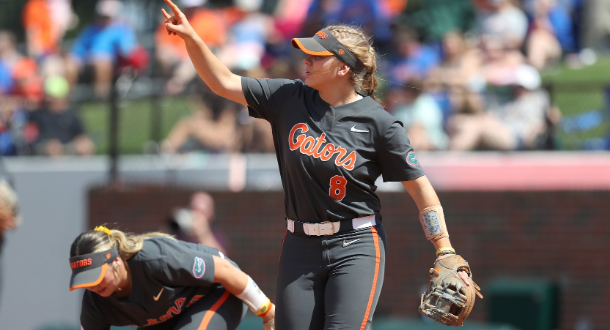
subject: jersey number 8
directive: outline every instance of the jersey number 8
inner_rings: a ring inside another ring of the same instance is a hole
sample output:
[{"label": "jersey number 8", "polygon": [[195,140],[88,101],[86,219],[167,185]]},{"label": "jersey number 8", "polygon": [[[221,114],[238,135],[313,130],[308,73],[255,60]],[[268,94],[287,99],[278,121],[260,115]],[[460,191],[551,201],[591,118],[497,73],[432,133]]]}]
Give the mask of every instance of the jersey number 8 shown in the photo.
[{"label": "jersey number 8", "polygon": [[333,198],[338,201],[340,201],[345,197],[346,193],[346,187],[347,181],[344,177],[337,175],[336,175],[331,178],[330,182],[329,195]]}]

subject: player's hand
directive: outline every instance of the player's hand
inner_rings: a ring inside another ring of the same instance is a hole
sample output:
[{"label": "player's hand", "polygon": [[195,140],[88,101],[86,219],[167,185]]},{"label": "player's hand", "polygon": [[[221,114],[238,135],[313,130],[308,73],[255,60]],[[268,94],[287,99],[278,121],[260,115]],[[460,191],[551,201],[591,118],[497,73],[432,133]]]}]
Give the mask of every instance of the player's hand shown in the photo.
[{"label": "player's hand", "polygon": [[[469,276],[467,272],[458,270],[457,274],[463,281],[468,287],[470,284]],[[441,260],[447,257],[451,256],[451,254],[445,254],[447,255],[443,255],[437,258],[437,260]]]},{"label": "player's hand", "polygon": [[275,330],[275,322],[274,324],[275,316],[275,304],[271,304],[271,308],[269,312],[263,317],[263,330]]},{"label": "player's hand", "polygon": [[263,330],[275,330],[275,328],[274,319],[268,322],[263,322]]},{"label": "player's hand", "polygon": [[188,37],[192,37],[195,33],[194,29],[191,26],[186,17],[177,6],[170,0],[164,0],[167,5],[171,8],[173,15],[171,15],[163,8],[161,9],[162,13],[165,18],[165,22],[164,23],[168,34],[172,35],[176,35],[181,38],[184,39]]}]

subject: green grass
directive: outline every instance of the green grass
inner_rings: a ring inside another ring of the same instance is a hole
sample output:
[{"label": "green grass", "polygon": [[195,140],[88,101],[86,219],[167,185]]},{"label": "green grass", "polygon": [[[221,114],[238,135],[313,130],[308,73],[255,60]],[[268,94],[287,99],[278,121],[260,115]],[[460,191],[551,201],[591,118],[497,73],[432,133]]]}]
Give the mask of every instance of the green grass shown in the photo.
[{"label": "green grass", "polygon": [[[119,108],[119,154],[138,154],[143,153],[143,149],[147,141],[153,140],[152,123],[151,118],[153,111],[154,101],[148,98],[146,99],[121,101]],[[106,102],[87,102],[79,105],[78,109],[87,131],[93,139],[97,146],[97,154],[107,154],[109,149],[109,122],[110,104]],[[174,124],[181,118],[190,114],[184,97],[160,97],[157,101],[160,108],[161,118],[161,139],[167,135]]]},{"label": "green grass", "polygon": [[610,83],[610,55],[602,55],[594,65],[584,67],[577,69],[573,69],[568,67],[563,63],[558,67],[551,68],[542,72],[543,80],[545,82],[554,82],[558,83],[575,82],[595,82]]},{"label": "green grass", "polygon": [[[569,68],[565,64],[543,72],[543,83],[553,85],[553,103],[559,108],[566,121],[578,114],[592,110],[600,110],[608,112],[607,108],[610,101],[605,94],[605,89],[610,87],[610,56],[606,55],[602,57],[593,65],[575,69]],[[595,138],[602,138],[607,137],[610,131],[610,118],[606,117],[605,121],[595,128],[585,131],[567,132],[559,128],[556,132],[556,143],[561,150],[574,150],[583,148],[585,142]]]}]

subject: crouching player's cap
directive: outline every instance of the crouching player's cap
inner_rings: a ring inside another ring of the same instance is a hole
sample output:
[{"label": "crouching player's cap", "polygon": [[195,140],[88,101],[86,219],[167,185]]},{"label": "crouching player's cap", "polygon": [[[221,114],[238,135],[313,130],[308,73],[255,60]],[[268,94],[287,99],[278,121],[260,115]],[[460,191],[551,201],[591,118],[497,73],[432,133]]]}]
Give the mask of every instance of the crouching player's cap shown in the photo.
[{"label": "crouching player's cap", "polygon": [[72,271],[70,282],[70,291],[80,288],[86,288],[98,285],[103,279],[109,263],[110,263],[118,257],[118,251],[116,247],[111,248],[113,249],[99,252],[70,257],[70,264]]},{"label": "crouching player's cap", "polygon": [[326,29],[322,29],[316,33],[312,38],[293,38],[291,42],[293,47],[301,50],[306,54],[318,56],[335,56],[357,73],[362,73],[364,70],[364,64],[342,44],[337,40],[331,32]]}]

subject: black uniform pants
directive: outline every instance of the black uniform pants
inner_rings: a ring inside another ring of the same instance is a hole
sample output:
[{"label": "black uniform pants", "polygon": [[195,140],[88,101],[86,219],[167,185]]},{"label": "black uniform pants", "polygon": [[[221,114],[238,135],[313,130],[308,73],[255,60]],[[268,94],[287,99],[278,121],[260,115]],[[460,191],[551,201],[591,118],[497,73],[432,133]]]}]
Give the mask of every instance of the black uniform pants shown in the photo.
[{"label": "black uniform pants", "polygon": [[276,330],[318,330],[357,329],[364,330],[369,328],[379,297],[384,277],[386,236],[383,228],[380,224],[376,226],[328,236],[308,236],[287,232],[284,239],[279,268],[276,303]]}]

